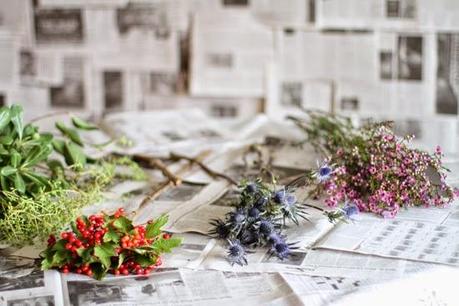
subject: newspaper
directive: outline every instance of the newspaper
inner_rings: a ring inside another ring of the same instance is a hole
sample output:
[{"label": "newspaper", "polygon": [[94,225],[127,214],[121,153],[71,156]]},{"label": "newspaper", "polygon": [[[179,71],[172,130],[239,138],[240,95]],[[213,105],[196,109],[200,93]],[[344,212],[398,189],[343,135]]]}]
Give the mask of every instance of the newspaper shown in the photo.
[{"label": "newspaper", "polygon": [[411,208],[410,212],[400,213],[395,220],[379,220],[375,217],[366,217],[354,225],[340,224],[326,236],[324,240],[318,243],[317,247],[322,248],[340,250],[358,253],[371,254],[385,257],[400,258],[423,262],[436,263],[459,266],[459,245],[456,238],[459,228],[457,224],[457,204],[448,209],[427,209],[423,211],[419,208]]},{"label": "newspaper", "polygon": [[63,305],[63,299],[61,287],[60,276],[58,272],[54,271],[50,271],[42,272],[33,260],[15,257],[2,257],[0,259],[0,305]]},{"label": "newspaper", "polygon": [[239,10],[231,10],[224,13],[218,11],[214,12],[197,12],[194,19],[192,37],[191,80],[190,89],[191,95],[206,96],[239,97],[259,97],[263,96],[265,66],[273,57],[273,35],[269,29],[254,21],[253,17],[247,11]]}]

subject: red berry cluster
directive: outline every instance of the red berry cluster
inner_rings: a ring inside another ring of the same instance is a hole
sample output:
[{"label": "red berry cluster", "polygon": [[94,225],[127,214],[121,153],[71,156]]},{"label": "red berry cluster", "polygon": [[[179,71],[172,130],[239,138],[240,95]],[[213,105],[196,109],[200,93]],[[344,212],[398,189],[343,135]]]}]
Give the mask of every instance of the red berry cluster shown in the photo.
[{"label": "red berry cluster", "polygon": [[161,258],[159,257],[158,257],[155,264],[142,268],[141,265],[132,260],[128,260],[128,261],[120,265],[120,267],[116,269],[113,269],[109,272],[111,272],[115,275],[127,275],[132,274],[143,275],[147,275],[153,270],[162,264]]},{"label": "red berry cluster", "polygon": [[[55,235],[50,235],[48,241],[48,249],[52,251],[55,244],[60,243],[60,248],[64,248],[68,253],[68,260],[63,264],[57,266],[61,272],[66,273],[73,272],[90,276],[94,274],[94,263],[89,264],[79,255],[86,251],[90,253],[90,257],[95,255],[94,249],[106,242],[103,237],[110,231],[117,234],[119,238],[119,243],[113,242],[114,254],[110,258],[111,265],[105,271],[118,275],[126,275],[130,274],[147,275],[154,269],[162,264],[159,254],[154,254],[150,265],[144,266],[135,261],[135,254],[134,249],[151,246],[157,239],[171,239],[170,234],[164,233],[154,237],[146,237],[147,228],[141,225],[135,226],[129,221],[130,226],[128,231],[123,231],[116,227],[114,223],[118,219],[124,216],[124,211],[121,207],[111,217],[104,214],[92,215],[88,218],[80,217],[76,219],[74,231],[68,231],[61,233],[59,242],[57,241]],[[122,263],[118,264],[119,256],[122,252],[125,259]]]}]

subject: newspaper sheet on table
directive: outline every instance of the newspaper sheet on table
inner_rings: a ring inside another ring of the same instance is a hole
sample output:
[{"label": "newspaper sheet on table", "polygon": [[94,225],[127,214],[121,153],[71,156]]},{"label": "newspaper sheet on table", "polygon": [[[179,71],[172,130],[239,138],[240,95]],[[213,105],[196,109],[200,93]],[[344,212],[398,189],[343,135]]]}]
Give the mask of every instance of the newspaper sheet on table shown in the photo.
[{"label": "newspaper sheet on table", "polygon": [[400,212],[395,220],[384,220],[371,216],[365,216],[355,224],[340,223],[320,242],[315,246],[322,248],[347,251],[355,253],[371,254],[386,257],[406,259],[410,260],[459,266],[459,244],[457,237],[459,230],[457,223],[457,203],[448,208],[413,208]]},{"label": "newspaper sheet on table", "polygon": [[41,271],[39,266],[33,260],[16,257],[2,257],[0,259],[0,305],[14,306],[25,305],[54,305],[59,306],[64,305],[61,287],[60,273],[54,271]]}]

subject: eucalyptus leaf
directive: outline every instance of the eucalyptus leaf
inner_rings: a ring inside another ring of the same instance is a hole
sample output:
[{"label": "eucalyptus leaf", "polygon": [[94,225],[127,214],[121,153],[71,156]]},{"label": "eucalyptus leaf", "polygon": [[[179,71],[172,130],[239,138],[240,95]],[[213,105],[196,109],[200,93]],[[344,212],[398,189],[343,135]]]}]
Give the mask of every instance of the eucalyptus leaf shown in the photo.
[{"label": "eucalyptus leaf", "polygon": [[64,156],[66,163],[70,166],[75,166],[82,167],[86,165],[86,157],[82,149],[78,146],[72,142],[66,142],[64,148]]},{"label": "eucalyptus leaf", "polygon": [[16,171],[14,178],[14,183],[15,189],[21,193],[22,194],[24,194],[26,190],[26,186],[23,178],[22,175],[17,172]]},{"label": "eucalyptus leaf", "polygon": [[7,177],[17,172],[17,169],[13,167],[9,166],[4,166],[6,167],[1,168],[0,173],[2,176]]},{"label": "eucalyptus leaf", "polygon": [[0,131],[7,126],[10,122],[10,109],[7,107],[2,107],[0,110]]},{"label": "eucalyptus leaf", "polygon": [[64,155],[65,149],[65,141],[57,139],[55,139],[52,141],[52,145],[55,151],[56,151],[62,155]]},{"label": "eucalyptus leaf", "polygon": [[23,111],[21,106],[17,105],[13,105],[10,109],[10,113],[11,121],[13,124],[20,140],[22,139],[23,133]]},{"label": "eucalyptus leaf", "polygon": [[77,144],[81,146],[85,146],[84,145],[79,135],[77,130],[70,128],[66,126],[61,122],[57,122],[55,125],[61,132],[61,133],[67,137],[72,141]]},{"label": "eucalyptus leaf", "polygon": [[76,117],[72,117],[72,122],[75,127],[79,129],[86,130],[97,130],[98,128],[98,127],[80,118]]}]

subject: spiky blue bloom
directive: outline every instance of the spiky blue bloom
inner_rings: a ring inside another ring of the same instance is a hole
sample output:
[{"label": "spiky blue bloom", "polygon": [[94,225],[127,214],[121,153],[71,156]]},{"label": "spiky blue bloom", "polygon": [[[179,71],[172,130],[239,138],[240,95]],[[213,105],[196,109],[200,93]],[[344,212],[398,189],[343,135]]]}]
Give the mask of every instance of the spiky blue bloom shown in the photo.
[{"label": "spiky blue bloom", "polygon": [[247,265],[246,251],[245,250],[238,240],[230,240],[231,241],[228,241],[229,245],[228,249],[227,258],[231,265],[237,264],[241,266],[246,265]]},{"label": "spiky blue bloom", "polygon": [[333,170],[325,160],[321,165],[318,165],[318,169],[315,174],[316,177],[319,182],[323,182],[329,180],[333,172]]},{"label": "spiky blue bloom", "polygon": [[213,229],[209,232],[210,235],[219,239],[227,239],[231,231],[227,224],[221,220],[217,219],[215,219],[209,224],[213,225]]},{"label": "spiky blue bloom", "polygon": [[230,219],[229,217],[230,222],[234,225],[239,225],[243,223],[246,219],[246,214],[245,216],[244,210],[240,209],[235,210],[237,211],[231,212],[229,213]]},{"label": "spiky blue bloom", "polygon": [[264,210],[265,207],[269,200],[268,197],[264,196],[262,196],[258,198],[255,203],[254,206],[255,207],[259,210],[261,211]]},{"label": "spiky blue bloom", "polygon": [[280,259],[282,260],[287,258],[291,253],[291,250],[289,245],[284,241],[279,241],[273,245],[272,250],[275,255]]},{"label": "spiky blue bloom", "polygon": [[252,194],[256,192],[258,188],[257,189],[257,185],[253,183],[249,183],[246,187],[245,189],[248,193]]},{"label": "spiky blue bloom", "polygon": [[356,216],[360,213],[358,206],[351,202],[346,202],[344,206],[344,207],[341,208],[343,215],[346,219],[354,220]]},{"label": "spiky blue bloom", "polygon": [[281,190],[276,191],[273,196],[273,201],[278,204],[283,204],[284,201],[286,196],[286,192],[285,189],[281,189]]},{"label": "spiky blue bloom", "polygon": [[263,235],[269,236],[272,232],[273,234],[274,228],[274,224],[269,220],[261,220],[259,224],[259,229],[260,233],[265,234]]},{"label": "spiky blue bloom", "polygon": [[253,207],[248,210],[248,217],[255,219],[258,219],[260,215],[260,211],[255,207]]},{"label": "spiky blue bloom", "polygon": [[268,237],[268,241],[273,245],[278,244],[276,243],[284,242],[284,238],[279,234],[275,232],[272,232]]}]

